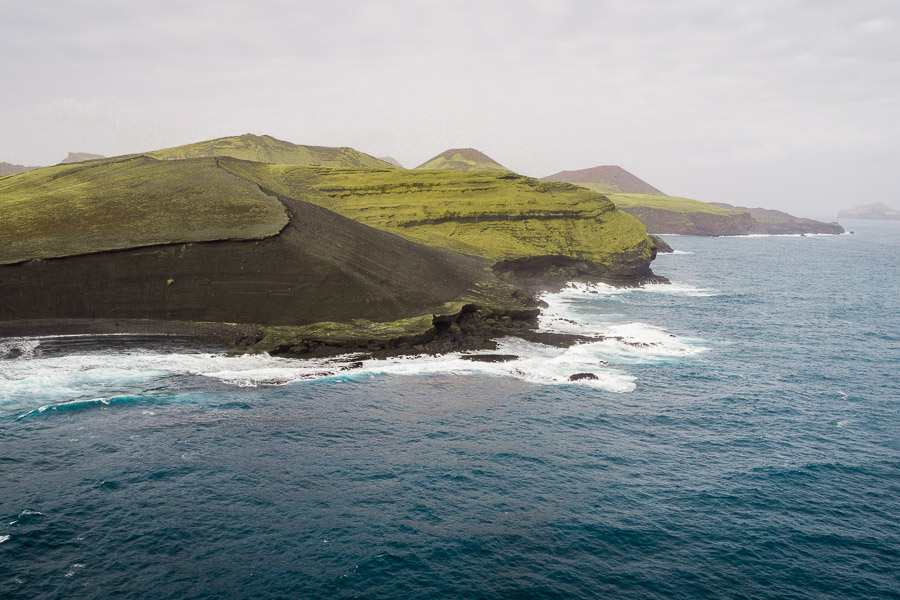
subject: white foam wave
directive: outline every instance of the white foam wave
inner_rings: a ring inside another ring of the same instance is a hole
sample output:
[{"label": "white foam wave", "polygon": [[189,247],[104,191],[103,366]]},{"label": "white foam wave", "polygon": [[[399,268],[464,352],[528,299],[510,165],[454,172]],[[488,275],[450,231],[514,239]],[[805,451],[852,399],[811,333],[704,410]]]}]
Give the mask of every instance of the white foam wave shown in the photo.
[{"label": "white foam wave", "polygon": [[796,237],[796,238],[803,237],[836,237],[836,234],[822,233],[801,233],[799,234],[751,234],[733,235],[721,236],[719,237],[738,238],[764,238],[777,237],[781,238]]},{"label": "white foam wave", "polygon": [[[468,360],[460,353],[432,356],[401,357],[384,360],[359,360],[352,356],[301,360],[272,357],[264,354],[234,356],[197,352],[164,353],[152,350],[118,350],[82,351],[61,356],[43,356],[35,352],[42,338],[24,338],[3,341],[18,348],[13,358],[0,361],[0,411],[23,411],[28,414],[73,407],[75,403],[102,405],[154,394],[154,388],[164,395],[173,389],[168,379],[181,376],[203,377],[235,387],[280,386],[302,381],[388,375],[465,374],[509,377],[544,385],[581,385],[613,392],[627,392],[635,389],[635,378],[616,365],[657,364],[694,356],[707,350],[700,341],[675,336],[661,328],[642,322],[623,322],[623,315],[607,312],[602,300],[627,294],[654,293],[699,297],[715,295],[716,291],[684,284],[650,285],[639,288],[615,288],[605,284],[572,284],[558,293],[543,295],[548,305],[539,318],[540,332],[581,335],[593,338],[563,349],[513,338],[500,339],[500,348],[492,353],[515,355],[515,359],[503,362],[480,362]],[[570,382],[572,374],[591,373],[593,377]]]},{"label": "white foam wave", "polygon": [[0,340],[0,360],[4,359],[23,358],[31,358],[35,356],[35,352],[40,345],[40,338],[6,338]]},{"label": "white foam wave", "polygon": [[[587,386],[612,392],[627,392],[635,390],[635,378],[609,367],[606,362],[580,345],[564,348],[557,348],[514,338],[504,338],[498,341],[498,349],[494,351],[482,351],[470,353],[474,355],[503,354],[518,356],[515,360],[500,362],[478,362],[465,359],[461,353],[434,356],[402,357],[381,361],[366,361],[361,372],[372,375],[468,374],[510,377],[537,384],[552,385],[562,384]],[[587,378],[571,381],[570,376],[580,373],[591,373],[596,379]]]},{"label": "white foam wave", "polygon": [[582,303],[594,297],[603,296],[607,297],[646,293],[660,294],[687,297],[707,297],[719,295],[721,291],[709,288],[701,288],[690,284],[677,282],[665,284],[659,284],[653,283],[631,288],[616,287],[602,283],[586,283],[577,282],[568,284],[562,291],[554,293],[545,293],[540,298],[553,307],[562,304],[570,304],[574,301]]},{"label": "white foam wave", "polygon": [[314,359],[302,361],[271,357],[265,354],[236,356],[210,353],[162,353],[146,350],[85,352],[58,356],[28,358],[23,355],[19,359],[0,361],[0,407],[14,402],[16,398],[30,397],[34,398],[61,397],[83,400],[86,394],[95,400],[97,390],[113,392],[156,380],[179,375],[199,375],[214,378],[235,385],[277,385],[314,377],[330,366],[330,373],[337,370],[335,359]]},{"label": "white foam wave", "polygon": [[1,536],[0,537],[0,543],[3,543],[9,540],[10,539],[10,535],[3,535]]},{"label": "white foam wave", "polygon": [[692,251],[684,251],[675,249],[670,253],[666,253],[668,254],[681,255],[691,255],[695,253]]},{"label": "white foam wave", "polygon": [[539,317],[539,330],[550,333],[577,335],[597,338],[597,341],[579,345],[579,351],[587,351],[597,357],[614,363],[633,364],[665,362],[674,358],[694,356],[709,350],[700,344],[701,340],[683,338],[669,333],[660,327],[640,322],[620,322],[621,315],[601,312],[603,308],[590,300],[600,297],[611,297],[638,292],[664,293],[683,296],[702,297],[716,295],[716,291],[683,284],[665,284],[651,285],[640,288],[616,288],[602,284],[580,284],[572,284],[558,293],[545,294],[541,297],[548,305]]},{"label": "white foam wave", "polygon": [[25,417],[53,411],[126,402],[145,396],[147,389],[166,389],[168,379],[179,376],[205,377],[236,387],[276,386],[311,380],[350,378],[378,375],[476,374],[512,377],[540,384],[568,384],[571,374],[590,371],[597,377],[572,383],[615,392],[626,392],[634,389],[634,378],[604,366],[597,357],[572,348],[567,350],[518,341],[504,341],[497,352],[519,355],[519,359],[502,363],[474,362],[463,358],[461,353],[433,356],[398,357],[385,360],[356,360],[354,355],[321,359],[291,359],[274,357],[264,354],[232,356],[204,353],[160,353],[148,350],[132,351],[98,351],[55,357],[39,357],[0,361],[0,410],[19,412]]}]

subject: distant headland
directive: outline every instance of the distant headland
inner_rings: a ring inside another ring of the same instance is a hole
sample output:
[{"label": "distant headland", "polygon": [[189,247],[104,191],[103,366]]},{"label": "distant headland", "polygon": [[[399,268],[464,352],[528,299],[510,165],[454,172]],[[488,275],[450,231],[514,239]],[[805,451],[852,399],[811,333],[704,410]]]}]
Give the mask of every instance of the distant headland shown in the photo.
[{"label": "distant headland", "polygon": [[573,171],[564,171],[542,178],[542,180],[568,182],[603,193],[613,201],[618,208],[636,216],[645,224],[650,233],[713,236],[761,234],[801,234],[814,233],[839,234],[845,232],[840,225],[796,217],[784,212],[769,209],[738,207],[723,203],[707,203],[685,198],[669,196],[619,166],[601,166]]}]

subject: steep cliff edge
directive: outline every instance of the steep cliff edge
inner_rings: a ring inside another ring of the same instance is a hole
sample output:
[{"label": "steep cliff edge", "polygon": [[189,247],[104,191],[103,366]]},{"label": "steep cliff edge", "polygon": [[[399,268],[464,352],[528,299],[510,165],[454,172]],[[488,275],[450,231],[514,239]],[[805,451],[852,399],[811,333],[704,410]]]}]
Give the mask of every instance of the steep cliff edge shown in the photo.
[{"label": "steep cliff edge", "polygon": [[508,172],[437,170],[412,170],[372,171],[318,168],[295,165],[267,165],[242,161],[222,160],[223,168],[278,194],[303,199],[370,226],[402,236],[408,240],[490,260],[498,265],[498,273],[514,275],[518,271],[532,275],[540,265],[549,268],[564,267],[574,274],[624,282],[655,278],[649,267],[656,250],[643,225],[633,217],[619,210],[604,196],[572,185],[540,181]]}]

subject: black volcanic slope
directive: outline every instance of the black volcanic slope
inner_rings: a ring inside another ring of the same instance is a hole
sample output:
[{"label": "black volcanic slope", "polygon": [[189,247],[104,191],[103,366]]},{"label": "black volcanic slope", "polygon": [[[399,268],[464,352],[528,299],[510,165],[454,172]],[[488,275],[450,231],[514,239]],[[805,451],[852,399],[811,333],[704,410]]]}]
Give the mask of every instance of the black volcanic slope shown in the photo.
[{"label": "black volcanic slope", "polygon": [[[0,320],[90,318],[141,318],[195,321],[216,321],[298,325],[320,321],[354,319],[387,320],[422,314],[456,297],[485,276],[484,261],[425,246],[367,226],[310,203],[257,190],[282,205],[290,219],[275,237],[264,231],[261,239],[196,241],[173,238],[172,242],[127,249],[104,249],[102,243],[96,252],[0,264]],[[177,187],[179,179],[164,176],[189,161],[158,161],[159,177],[145,181],[159,198],[165,197],[160,186],[169,180]],[[134,188],[124,188],[116,178],[114,190],[125,199],[137,193]],[[91,231],[84,231],[86,248],[90,248]],[[205,159],[204,168],[214,168],[214,159]],[[157,210],[166,203],[156,200]]]}]

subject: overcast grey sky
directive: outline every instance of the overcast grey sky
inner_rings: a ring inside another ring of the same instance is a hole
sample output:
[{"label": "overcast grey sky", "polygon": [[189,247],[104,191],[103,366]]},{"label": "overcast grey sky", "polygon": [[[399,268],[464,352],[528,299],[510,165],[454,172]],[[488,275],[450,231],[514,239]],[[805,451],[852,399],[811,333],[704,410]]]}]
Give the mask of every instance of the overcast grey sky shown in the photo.
[{"label": "overcast grey sky", "polygon": [[0,0],[0,52],[4,58],[0,91],[0,161],[38,165],[58,163],[70,150],[120,155],[252,131],[303,144],[350,146],[377,156],[392,155],[411,168],[449,147],[476,147],[515,171],[532,176],[616,163],[671,195],[775,208],[832,219],[839,208],[876,201],[900,206],[900,0],[622,1],[414,1],[380,2],[226,1]]}]

